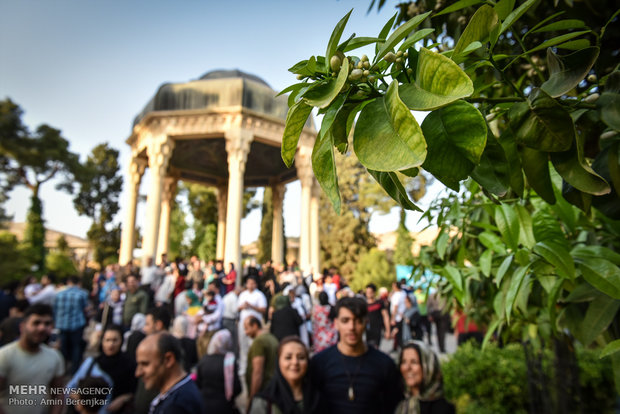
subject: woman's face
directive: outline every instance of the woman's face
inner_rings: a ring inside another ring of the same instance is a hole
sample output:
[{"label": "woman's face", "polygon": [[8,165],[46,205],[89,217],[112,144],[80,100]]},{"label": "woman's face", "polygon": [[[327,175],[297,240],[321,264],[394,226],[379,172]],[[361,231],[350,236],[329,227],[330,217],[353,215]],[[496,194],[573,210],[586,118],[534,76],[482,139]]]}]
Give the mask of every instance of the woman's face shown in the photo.
[{"label": "woman's face", "polygon": [[120,351],[121,345],[121,336],[119,332],[114,330],[109,330],[104,333],[102,344],[102,349],[104,354],[108,356],[114,355]]},{"label": "woman's face", "polygon": [[279,359],[279,364],[281,372],[286,381],[290,383],[296,383],[302,380],[307,373],[308,365],[308,359],[306,351],[303,345],[295,342],[291,342],[283,345]]},{"label": "woman's face", "polygon": [[416,349],[411,348],[407,348],[403,351],[402,360],[400,366],[400,370],[407,387],[414,395],[419,393],[423,378],[422,368],[419,355]]}]

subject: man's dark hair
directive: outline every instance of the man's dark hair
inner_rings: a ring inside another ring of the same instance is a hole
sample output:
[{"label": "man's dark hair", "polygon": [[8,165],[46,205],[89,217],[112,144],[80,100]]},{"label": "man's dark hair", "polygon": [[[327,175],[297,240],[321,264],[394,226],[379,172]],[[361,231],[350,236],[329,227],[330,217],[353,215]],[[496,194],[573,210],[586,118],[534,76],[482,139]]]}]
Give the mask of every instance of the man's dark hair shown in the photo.
[{"label": "man's dark hair", "polygon": [[155,322],[161,321],[163,326],[165,330],[169,329],[171,321],[171,315],[167,308],[163,306],[159,307],[155,307],[148,309],[145,315],[151,315]]},{"label": "man's dark hair", "polygon": [[24,320],[27,320],[31,315],[46,316],[53,316],[53,310],[51,306],[46,304],[35,304],[28,307],[24,312]]},{"label": "man's dark hair", "polygon": [[56,283],[57,277],[56,279],[56,274],[53,272],[48,272],[46,275],[51,283],[53,284]]},{"label": "man's dark hair", "polygon": [[80,281],[80,278],[76,275],[71,275],[67,277],[67,281],[75,285],[78,285]]},{"label": "man's dark hair", "polygon": [[262,324],[260,320],[254,316],[248,316],[246,319],[248,320],[248,324],[251,325],[258,326],[258,328],[262,328]]},{"label": "man's dark hair", "polygon": [[106,400],[101,398],[106,396],[106,394],[92,393],[86,393],[85,390],[97,388],[102,392],[109,389],[110,385],[102,377],[90,375],[79,380],[77,386],[77,398],[82,402],[82,406],[86,411],[88,413],[97,413],[102,407],[101,401],[105,401]]},{"label": "man's dark hair", "polygon": [[176,361],[180,364],[182,364],[183,358],[183,350],[180,342],[177,338],[170,334],[166,332],[159,334],[157,342],[157,347],[159,354],[162,359],[166,353],[171,352],[174,356]]},{"label": "man's dark hair", "polygon": [[370,288],[371,289],[375,292],[377,291],[377,286],[373,283],[369,283],[366,287],[366,288]]},{"label": "man's dark hair", "polygon": [[367,304],[365,300],[361,298],[357,297],[345,297],[338,300],[335,306],[335,315],[338,316],[341,308],[345,308],[352,312],[356,319],[364,319],[367,315],[368,311],[367,308]]},{"label": "man's dark hair", "polygon": [[20,312],[24,312],[30,305],[28,300],[26,299],[18,299],[15,304],[14,307]]}]

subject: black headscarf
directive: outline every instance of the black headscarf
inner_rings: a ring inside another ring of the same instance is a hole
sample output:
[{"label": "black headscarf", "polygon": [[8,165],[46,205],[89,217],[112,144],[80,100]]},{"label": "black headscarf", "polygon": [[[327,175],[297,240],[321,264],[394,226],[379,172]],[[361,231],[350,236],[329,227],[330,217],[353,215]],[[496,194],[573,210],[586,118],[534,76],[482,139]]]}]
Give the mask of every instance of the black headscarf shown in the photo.
[{"label": "black headscarf", "polygon": [[[100,345],[100,354],[95,360],[97,364],[103,371],[109,375],[113,382],[112,398],[128,393],[134,393],[136,389],[137,383],[135,377],[135,363],[127,354],[120,351],[113,355],[107,356],[102,350]],[[115,330],[120,332],[122,342],[122,329],[111,326],[105,330]]]},{"label": "black headscarf", "polygon": [[265,389],[257,394],[260,397],[277,406],[281,410],[283,414],[306,414],[327,412],[326,406],[323,403],[320,393],[316,388],[312,386],[310,379],[308,375],[304,378],[302,386],[303,392],[303,412],[300,411],[294,398],[290,386],[281,373],[279,365],[277,365],[275,373]]}]

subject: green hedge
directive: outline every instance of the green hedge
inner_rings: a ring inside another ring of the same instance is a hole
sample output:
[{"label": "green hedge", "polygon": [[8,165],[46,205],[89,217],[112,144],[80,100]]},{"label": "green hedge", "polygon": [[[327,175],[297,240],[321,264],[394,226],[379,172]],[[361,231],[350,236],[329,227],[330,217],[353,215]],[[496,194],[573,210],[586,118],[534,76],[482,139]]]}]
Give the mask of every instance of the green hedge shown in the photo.
[{"label": "green hedge", "polygon": [[[461,346],[442,366],[446,397],[456,405],[458,414],[471,414],[528,413],[529,409],[528,373],[524,350],[520,344],[511,344],[501,348],[491,344],[483,351],[470,342]],[[596,351],[578,349],[577,354],[581,392],[581,399],[583,403],[582,412],[591,413],[612,413],[616,395],[613,383],[613,374],[608,361],[599,359]],[[553,354],[548,351],[545,355],[543,366],[547,378],[552,382],[554,377],[553,372]]]}]

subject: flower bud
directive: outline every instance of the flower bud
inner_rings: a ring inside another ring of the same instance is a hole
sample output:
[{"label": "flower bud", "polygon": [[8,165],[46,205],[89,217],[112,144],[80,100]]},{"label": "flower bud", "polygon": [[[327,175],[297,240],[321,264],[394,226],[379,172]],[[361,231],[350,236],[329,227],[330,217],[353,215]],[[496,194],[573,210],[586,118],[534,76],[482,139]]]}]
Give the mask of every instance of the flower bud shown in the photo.
[{"label": "flower bud", "polygon": [[593,74],[589,74],[587,78],[588,82],[592,83],[596,83],[597,81],[597,76]]},{"label": "flower bud", "polygon": [[600,95],[598,93],[594,93],[592,94],[587,96],[584,100],[584,102],[591,103],[593,103],[597,101]]},{"label": "flower bud", "polygon": [[334,72],[338,72],[340,69],[342,62],[342,60],[337,56],[335,55],[331,57],[330,62],[330,67]]},{"label": "flower bud", "polygon": [[356,69],[352,70],[348,78],[351,81],[355,81],[359,80],[362,76],[363,75],[363,71],[360,69]]},{"label": "flower bud", "polygon": [[388,62],[394,62],[396,60],[396,56],[393,52],[389,52],[384,56],[384,60]]}]

